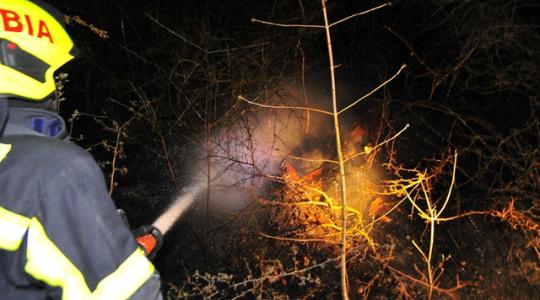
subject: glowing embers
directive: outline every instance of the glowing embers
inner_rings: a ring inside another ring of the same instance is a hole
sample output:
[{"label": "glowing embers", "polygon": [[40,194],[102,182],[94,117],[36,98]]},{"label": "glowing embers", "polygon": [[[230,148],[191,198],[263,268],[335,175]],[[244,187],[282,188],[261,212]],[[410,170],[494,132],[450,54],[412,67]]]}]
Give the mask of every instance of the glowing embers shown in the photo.
[{"label": "glowing embers", "polygon": [[[342,209],[340,202],[335,195],[339,195],[339,187],[337,183],[337,165],[330,163],[323,163],[319,167],[303,172],[298,171],[294,164],[284,160],[281,165],[281,177],[282,181],[272,200],[264,202],[273,206],[271,223],[280,236],[265,236],[283,240],[291,240],[309,242],[323,242],[331,245],[340,243],[340,236],[343,229],[341,213]],[[373,244],[369,234],[371,226],[366,228],[364,220],[369,217],[368,212],[378,212],[383,205],[382,197],[377,197],[376,192],[373,188],[374,181],[365,177],[369,173],[365,165],[350,168],[352,174],[347,177],[351,179],[348,195],[350,205],[346,206],[347,218],[347,233],[349,241],[349,246],[359,240]],[[366,209],[375,201],[378,208]],[[355,184],[358,180],[362,180],[364,184]]]}]

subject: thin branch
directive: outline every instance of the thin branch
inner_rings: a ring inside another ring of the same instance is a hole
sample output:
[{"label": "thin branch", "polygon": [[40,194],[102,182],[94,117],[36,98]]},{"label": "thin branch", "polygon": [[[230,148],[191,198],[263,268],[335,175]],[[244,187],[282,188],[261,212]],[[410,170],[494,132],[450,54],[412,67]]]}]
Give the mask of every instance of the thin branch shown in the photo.
[{"label": "thin branch", "polygon": [[121,139],[123,132],[124,128],[125,128],[130,125],[131,121],[135,119],[136,115],[134,114],[130,119],[120,126],[116,127],[117,133],[114,151],[113,159],[111,165],[112,168],[111,171],[109,186],[109,196],[111,196],[114,190],[115,184],[115,180],[114,180],[117,169],[116,166],[116,162],[120,154],[121,143]]},{"label": "thin branch", "polygon": [[276,152],[291,159],[304,161],[309,162],[322,163],[326,162],[334,164],[338,164],[339,162],[334,160],[324,159],[310,159],[308,158],[291,155],[277,149],[275,149]]},{"label": "thin branch", "polygon": [[386,31],[387,30],[396,36],[401,42],[405,44],[405,45],[408,49],[411,55],[415,57],[417,60],[429,73],[434,74],[436,73],[433,69],[428,66],[425,62],[417,53],[411,44],[407,41],[400,35],[390,27],[389,26],[385,26]]},{"label": "thin branch", "polygon": [[[251,22],[280,27],[306,28],[310,28],[325,29],[325,25],[302,24],[291,24],[279,23],[261,20],[252,17]],[[328,27],[332,27],[348,20],[352,18],[366,14],[391,5],[391,2],[388,2],[368,10],[364,11],[354,14],[328,25]]]},{"label": "thin branch", "polygon": [[338,114],[340,114],[346,111],[360,102],[370,96],[377,91],[386,85],[398,76],[401,72],[406,66],[406,64],[402,64],[399,70],[390,78],[371,91],[360,98],[345,108],[339,111]]},{"label": "thin branch", "polygon": [[115,181],[114,181],[116,170],[116,160],[117,160],[120,143],[120,139],[122,134],[123,126],[121,126],[118,130],[114,149],[114,153],[112,163],[112,168],[110,177],[109,192],[109,196],[111,196],[113,192],[115,185]]},{"label": "thin branch", "polygon": [[[339,257],[327,259],[327,260],[318,264],[307,267],[303,269],[297,269],[293,271],[289,272],[282,272],[278,275],[280,278],[297,275],[297,274],[301,274],[314,269],[318,268],[322,268],[326,265],[332,262],[337,261],[339,260],[341,256],[339,256]],[[263,282],[264,280],[271,279],[276,277],[276,275],[266,275],[268,276],[263,276],[258,278],[250,279],[248,279],[230,286],[232,288],[236,288],[242,286],[244,286],[250,283],[254,283]]]},{"label": "thin branch", "polygon": [[380,220],[386,217],[387,216],[396,209],[404,202],[409,199],[406,197],[404,197],[397,203],[389,209],[383,214],[374,219],[369,223],[364,226],[366,228],[371,226],[378,222]]},{"label": "thin branch", "polygon": [[185,42],[186,43],[206,53],[207,51],[207,49],[205,49],[197,44],[189,40],[171,29],[164,25],[148,13],[145,13],[146,16],[158,25],[173,35],[179,38]]},{"label": "thin branch", "polygon": [[[305,106],[308,107],[308,97],[306,84],[305,77],[305,59],[306,59],[300,39],[298,41],[297,48],[298,48],[301,55],[301,74],[302,94],[302,98]],[[309,134],[311,119],[311,115],[309,111],[306,111],[306,120],[305,135]]]},{"label": "thin branch", "polygon": [[280,27],[284,27],[303,28],[313,28],[324,29],[325,27],[326,26],[320,25],[298,24],[291,24],[277,23],[268,21],[260,20],[252,17],[251,22]]},{"label": "thin branch", "polygon": [[335,242],[324,239],[310,239],[292,238],[284,237],[269,235],[265,234],[260,232],[259,235],[263,237],[276,240],[285,241],[299,242],[304,243],[311,242],[316,243],[314,242],[325,243],[337,243]]},{"label": "thin branch", "polygon": [[394,140],[406,130],[410,127],[410,124],[406,124],[405,127],[393,136],[390,138],[378,144],[372,148],[368,151],[363,151],[355,154],[350,157],[345,159],[344,162],[346,162],[355,158],[359,156],[364,154],[368,154],[372,152],[386,144]]},{"label": "thin branch", "polygon": [[121,49],[134,56],[142,61],[147,64],[156,68],[156,69],[163,70],[160,66],[156,65],[156,64],[149,61],[132,50],[120,44],[117,44]]},{"label": "thin branch", "polygon": [[342,299],[347,300],[349,299],[348,292],[348,281],[346,260],[347,242],[347,190],[345,166],[341,142],[341,138],[339,114],[337,107],[337,94],[336,87],[335,68],[332,43],[331,34],[328,19],[326,0],[321,0],[322,11],[324,19],[328,55],[332,96],[332,115],[334,122],[334,127],[336,143],[336,149],[338,158],[340,174],[341,202],[342,206],[341,211],[341,229],[342,227],[341,242],[340,277],[341,287],[341,295]]},{"label": "thin branch", "polygon": [[231,48],[211,50],[206,49],[191,41],[164,25],[147,13],[145,15],[161,27],[173,35],[179,38],[185,42],[202,51],[209,55],[213,54],[224,53],[246,49],[254,48],[264,46],[268,44],[268,42],[263,42],[255,44]]},{"label": "thin branch", "polygon": [[329,25],[329,27],[332,27],[348,20],[352,18],[366,14],[377,10],[387,6],[391,6],[391,2],[386,2],[388,3],[385,3],[376,7],[363,11],[349,16],[335,22]]},{"label": "thin branch", "polygon": [[[443,294],[448,296],[453,299],[454,297],[455,299],[455,292],[464,287],[471,285],[470,283],[466,282],[461,283],[457,282],[459,283],[454,287],[449,289],[442,288],[438,286],[433,286],[434,291],[438,292],[439,294]],[[429,284],[412,276],[401,271],[391,266],[387,266],[389,267],[387,268],[396,273],[396,274],[413,282],[420,285],[428,286]]]},{"label": "thin branch", "polygon": [[330,112],[323,110],[314,108],[306,107],[295,106],[277,105],[268,105],[255,102],[249,100],[240,95],[238,97],[239,101],[240,100],[256,106],[267,108],[280,109],[299,109],[303,110],[316,112],[332,116],[334,115]]},{"label": "thin branch", "polygon": [[138,117],[144,117],[144,114],[141,113],[137,111],[132,107],[125,104],[111,97],[108,97],[108,101],[109,100],[114,103],[126,109],[131,113],[132,113]]},{"label": "thin branch", "polygon": [[452,176],[451,183],[444,203],[442,207],[435,217],[436,218],[438,219],[439,217],[443,212],[448,203],[455,183],[455,179],[457,163],[457,159],[458,153],[456,149],[454,155],[454,160]]},{"label": "thin branch", "polygon": [[486,215],[490,216],[494,216],[494,215],[493,211],[470,211],[455,216],[444,218],[437,218],[437,221],[440,222],[445,222],[457,220],[466,217],[482,215],[480,216],[486,216]]},{"label": "thin branch", "polygon": [[267,42],[263,42],[259,43],[245,46],[242,46],[231,48],[215,50],[211,50],[207,51],[207,54],[211,54],[224,53],[241,50],[246,49],[255,48],[265,46],[270,43]]}]

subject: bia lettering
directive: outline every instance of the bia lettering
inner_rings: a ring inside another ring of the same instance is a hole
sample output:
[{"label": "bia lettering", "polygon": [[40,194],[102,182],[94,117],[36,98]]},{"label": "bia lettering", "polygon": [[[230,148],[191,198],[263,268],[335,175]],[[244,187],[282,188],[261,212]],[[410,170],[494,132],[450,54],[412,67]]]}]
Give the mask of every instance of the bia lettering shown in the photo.
[{"label": "bia lettering", "polygon": [[34,36],[34,35],[38,38],[46,38],[52,43],[54,43],[52,36],[47,25],[43,20],[39,20],[37,27],[33,27],[37,24],[32,23],[31,17],[25,14],[20,15],[16,12],[8,10],[0,9],[0,13],[3,24],[3,27],[6,32],[24,32],[29,35]]}]

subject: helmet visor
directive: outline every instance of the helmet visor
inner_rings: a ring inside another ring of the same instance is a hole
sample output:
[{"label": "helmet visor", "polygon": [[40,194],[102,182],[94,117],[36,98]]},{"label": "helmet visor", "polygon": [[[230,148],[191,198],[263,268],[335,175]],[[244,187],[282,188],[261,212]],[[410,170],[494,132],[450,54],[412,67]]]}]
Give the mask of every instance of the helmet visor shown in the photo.
[{"label": "helmet visor", "polygon": [[0,39],[0,63],[3,65],[13,69],[43,83],[46,81],[45,74],[50,67],[49,65],[38,58],[25,51],[16,44],[7,40]]}]

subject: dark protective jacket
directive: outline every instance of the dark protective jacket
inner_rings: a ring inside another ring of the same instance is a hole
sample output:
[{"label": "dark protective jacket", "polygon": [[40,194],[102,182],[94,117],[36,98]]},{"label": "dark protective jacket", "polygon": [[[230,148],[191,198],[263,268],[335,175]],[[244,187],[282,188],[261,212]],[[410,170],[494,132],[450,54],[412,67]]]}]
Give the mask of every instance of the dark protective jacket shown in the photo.
[{"label": "dark protective jacket", "polygon": [[101,170],[93,159],[86,151],[66,140],[66,131],[63,119],[52,112],[26,108],[12,108],[0,141],[0,299],[161,299],[159,275],[155,272],[154,267],[138,247],[130,232],[116,212],[115,206],[108,194]]}]

